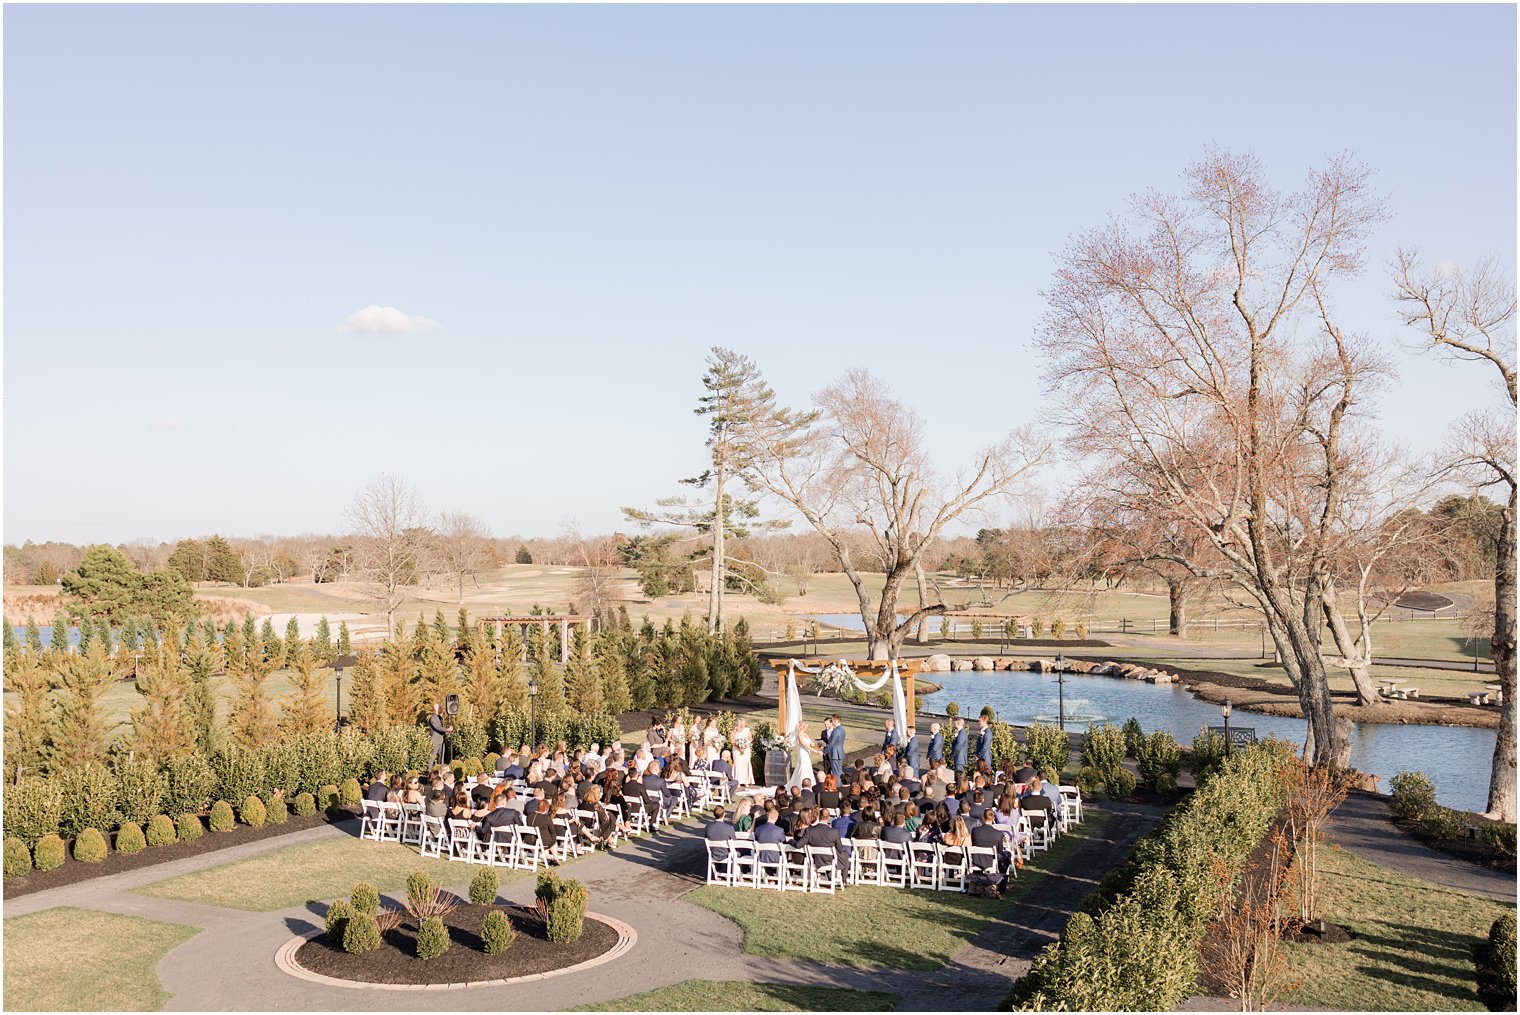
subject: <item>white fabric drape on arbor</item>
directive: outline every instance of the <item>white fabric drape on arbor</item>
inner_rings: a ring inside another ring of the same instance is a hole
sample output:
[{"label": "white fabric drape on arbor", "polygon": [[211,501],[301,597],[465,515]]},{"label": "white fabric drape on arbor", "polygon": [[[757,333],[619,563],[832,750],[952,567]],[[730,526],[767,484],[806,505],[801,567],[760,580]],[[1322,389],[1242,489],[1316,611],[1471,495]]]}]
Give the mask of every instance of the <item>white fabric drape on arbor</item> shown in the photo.
[{"label": "white fabric drape on arbor", "polygon": [[[845,660],[840,660],[835,664],[845,671],[856,688],[868,694],[880,689],[890,681],[892,685],[892,710],[896,729],[905,742],[908,723],[906,698],[897,660],[888,661],[884,674],[873,683],[868,683],[857,676]],[[820,668],[808,667],[794,659],[789,661],[787,676],[788,729],[784,733],[795,733],[797,716],[800,711],[797,695],[797,672],[815,674],[821,672]]]}]

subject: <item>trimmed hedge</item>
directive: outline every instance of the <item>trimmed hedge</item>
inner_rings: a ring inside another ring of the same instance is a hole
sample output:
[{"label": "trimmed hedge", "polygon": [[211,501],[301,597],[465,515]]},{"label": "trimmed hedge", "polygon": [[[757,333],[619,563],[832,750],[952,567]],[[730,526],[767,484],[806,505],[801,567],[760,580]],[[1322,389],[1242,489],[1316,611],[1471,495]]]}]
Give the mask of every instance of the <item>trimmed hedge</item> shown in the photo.
[{"label": "trimmed hedge", "polygon": [[24,841],[18,837],[8,836],[4,841],[3,869],[4,877],[9,878],[24,876],[32,870],[32,858],[31,853]]},{"label": "trimmed hedge", "polygon": [[177,823],[178,838],[182,841],[193,841],[200,838],[204,833],[204,827],[198,815],[190,813],[185,813],[180,816]]},{"label": "trimmed hedge", "polygon": [[212,832],[231,832],[235,826],[235,820],[231,805],[226,800],[218,800],[211,808],[209,820],[209,827]]},{"label": "trimmed hedge", "polygon": [[100,831],[94,828],[84,828],[74,842],[73,855],[75,859],[82,862],[95,863],[102,862],[108,854],[109,850],[105,837]]},{"label": "trimmed hedge", "polygon": [[163,846],[173,844],[178,840],[174,823],[167,815],[160,814],[151,818],[146,831],[146,841],[149,846]]},{"label": "trimmed hedge", "polygon": [[62,865],[66,860],[66,848],[64,842],[59,836],[54,834],[45,836],[37,842],[34,852],[34,863],[37,870],[46,871],[54,869]]},{"label": "trimmed hedge", "polygon": [[342,784],[338,791],[338,804],[342,806],[358,806],[362,799],[362,792],[357,778],[348,778]]},{"label": "trimmed hedge", "polygon": [[1170,794],[1176,790],[1182,762],[1181,749],[1174,737],[1167,731],[1157,731],[1140,739],[1134,749],[1141,784],[1159,794]]},{"label": "trimmed hedge", "polygon": [[147,844],[141,827],[134,823],[127,823],[118,830],[115,840],[115,848],[117,852],[125,854],[135,854],[146,848]]},{"label": "trimmed hedge", "polygon": [[1060,941],[1045,948],[1005,1001],[1005,1007],[1025,1010],[1170,1011],[1193,991],[1197,973],[1197,943],[1218,909],[1223,889],[1214,867],[1221,862],[1234,879],[1241,874],[1252,851],[1263,840],[1285,800],[1283,745],[1271,740],[1229,754],[1217,771],[1135,848],[1126,864],[1109,874],[1068,923]]},{"label": "trimmed hedge", "polygon": [[293,810],[296,816],[305,817],[314,815],[317,809],[314,795],[310,792],[302,792],[293,800]]},{"label": "trimmed hedge", "polygon": [[1505,1011],[1514,1009],[1517,986],[1516,960],[1517,952],[1517,922],[1515,913],[1506,913],[1495,921],[1486,940],[1473,947],[1479,996],[1492,1011]]},{"label": "trimmed hedge", "polygon": [[63,804],[60,788],[54,781],[29,775],[13,786],[6,787],[4,793],[4,829],[6,836],[19,837],[27,846],[34,846],[45,836],[58,834]]}]

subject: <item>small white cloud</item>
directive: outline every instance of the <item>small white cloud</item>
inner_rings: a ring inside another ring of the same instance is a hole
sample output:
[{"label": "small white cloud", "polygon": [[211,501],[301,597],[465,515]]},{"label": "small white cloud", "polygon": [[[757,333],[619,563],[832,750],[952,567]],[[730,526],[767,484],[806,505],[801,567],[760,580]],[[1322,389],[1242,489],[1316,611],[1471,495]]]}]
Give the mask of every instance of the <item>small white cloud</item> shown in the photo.
[{"label": "small white cloud", "polygon": [[424,316],[407,313],[395,307],[371,305],[349,315],[337,331],[355,334],[402,335],[442,328],[440,323]]},{"label": "small white cloud", "polygon": [[151,430],[167,430],[180,429],[190,425],[187,420],[179,418],[165,418],[154,420],[149,422],[148,427]]}]

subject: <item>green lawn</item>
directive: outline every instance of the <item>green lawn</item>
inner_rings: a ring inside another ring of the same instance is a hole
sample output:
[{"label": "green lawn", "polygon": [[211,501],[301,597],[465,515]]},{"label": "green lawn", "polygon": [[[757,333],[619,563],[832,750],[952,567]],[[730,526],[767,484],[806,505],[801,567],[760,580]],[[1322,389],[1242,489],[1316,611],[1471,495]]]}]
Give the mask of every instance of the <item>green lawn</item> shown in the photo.
[{"label": "green lawn", "polygon": [[[410,873],[421,869],[446,886],[465,886],[482,868],[477,865],[420,857],[413,848],[398,844],[343,838],[285,848],[242,861],[205,869],[150,884],[136,890],[141,894],[243,910],[266,912],[301,905],[312,900],[327,900],[347,896],[356,882],[370,881],[383,893],[403,889]],[[525,878],[525,873],[500,870],[503,881]]]},{"label": "green lawn", "polygon": [[698,979],[596,1005],[579,1006],[570,1011],[717,1011],[728,1012],[751,1011],[884,1011],[894,1009],[901,996],[895,993],[802,985],[753,983],[745,981],[718,981]]},{"label": "green lawn", "polygon": [[1485,1010],[1476,995],[1471,946],[1486,936],[1493,921],[1507,909],[1499,904],[1402,875],[1360,859],[1343,850],[1326,850],[1321,863],[1322,907],[1325,918],[1351,928],[1357,939],[1339,945],[1293,945],[1288,948],[1293,977],[1301,980],[1300,988],[1283,999],[1286,1004],[1346,1010],[1398,1011],[1436,1011]]},{"label": "green lawn", "polygon": [[168,951],[197,934],[198,928],[123,915],[62,906],[4,920],[4,1008],[9,1011],[41,1010],[62,1011],[160,1010],[169,998],[158,979],[154,968]]},{"label": "green lawn", "polygon": [[[1023,868],[1002,901],[994,902],[958,893],[879,887],[850,887],[835,895],[703,886],[685,897],[734,921],[744,930],[744,951],[760,956],[805,958],[828,964],[919,970],[938,969],[1000,913],[1015,904],[1046,873],[1061,863],[1080,842],[1101,832],[1112,815],[1089,807],[1086,820]],[[1099,878],[1104,872],[1085,872]]]}]

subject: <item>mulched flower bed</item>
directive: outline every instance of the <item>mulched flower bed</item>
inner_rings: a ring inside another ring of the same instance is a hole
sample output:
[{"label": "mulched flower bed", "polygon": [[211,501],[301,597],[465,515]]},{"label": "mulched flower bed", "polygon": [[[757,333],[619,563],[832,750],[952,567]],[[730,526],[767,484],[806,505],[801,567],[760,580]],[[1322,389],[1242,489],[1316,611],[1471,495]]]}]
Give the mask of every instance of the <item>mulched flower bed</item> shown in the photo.
[{"label": "mulched flower bed", "polygon": [[277,825],[267,824],[258,828],[238,824],[230,832],[214,833],[207,829],[199,839],[162,846],[149,846],[134,854],[111,852],[99,864],[72,860],[72,844],[69,845],[69,859],[61,866],[50,871],[34,870],[22,877],[4,879],[3,898],[12,899],[53,888],[75,884],[96,878],[130,871],[307,829],[326,823],[333,823],[354,818],[352,811],[340,810],[331,816],[321,813],[305,817],[290,816],[285,823]]},{"label": "mulched flower bed", "polygon": [[308,971],[335,978],[372,983],[405,984],[443,984],[502,979],[563,969],[602,955],[616,946],[620,936],[612,926],[587,917],[581,938],[571,943],[553,943],[546,939],[544,926],[530,908],[504,907],[517,934],[511,946],[498,955],[485,954],[479,934],[485,916],[493,907],[465,903],[444,918],[453,944],[440,956],[426,960],[417,957],[415,943],[416,928],[409,922],[383,936],[380,947],[360,955],[349,955],[322,935],[302,945],[295,954],[295,962]]},{"label": "mulched flower bed", "polygon": [[1315,923],[1304,925],[1291,925],[1282,932],[1284,939],[1292,942],[1310,944],[1341,944],[1356,939],[1355,933],[1340,925],[1327,921],[1316,921]]}]

